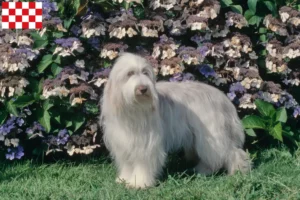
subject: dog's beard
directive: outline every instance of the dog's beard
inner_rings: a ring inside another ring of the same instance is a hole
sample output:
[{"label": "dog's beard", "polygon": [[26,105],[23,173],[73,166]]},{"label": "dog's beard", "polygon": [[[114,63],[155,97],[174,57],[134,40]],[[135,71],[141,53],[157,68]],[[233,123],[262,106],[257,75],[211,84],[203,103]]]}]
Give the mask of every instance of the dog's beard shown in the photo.
[{"label": "dog's beard", "polygon": [[154,96],[152,92],[146,94],[140,95],[135,94],[135,91],[128,93],[125,91],[123,91],[123,97],[127,105],[127,106],[136,107],[136,106],[148,108],[146,107],[153,105],[155,101],[155,94]]}]

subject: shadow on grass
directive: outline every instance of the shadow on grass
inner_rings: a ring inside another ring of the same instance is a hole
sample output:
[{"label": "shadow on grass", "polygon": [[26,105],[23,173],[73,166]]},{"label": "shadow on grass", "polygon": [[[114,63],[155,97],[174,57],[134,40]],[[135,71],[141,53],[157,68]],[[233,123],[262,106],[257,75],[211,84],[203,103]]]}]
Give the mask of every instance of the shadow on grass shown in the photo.
[{"label": "shadow on grass", "polygon": [[[188,178],[192,180],[196,178],[197,172],[195,172],[194,167],[195,167],[197,163],[193,162],[188,162],[185,160],[183,151],[179,151],[181,152],[171,154],[169,155],[167,163],[161,178],[162,179],[159,180],[164,181],[171,177],[176,177],[177,180]],[[206,177],[215,176],[221,176],[225,175],[225,171],[224,170],[220,170],[220,171]]]},{"label": "shadow on grass", "polygon": [[[59,165],[59,168],[75,167],[81,165],[109,165],[113,166],[112,160],[109,158],[108,153],[105,149],[101,149],[103,150],[96,151],[91,155],[75,155],[71,157],[60,153],[54,154],[43,159],[14,161],[13,162],[5,160],[0,162],[0,183],[2,182],[9,181],[21,178],[27,178],[33,176],[37,176],[37,171],[41,171],[53,165]],[[169,154],[166,166],[165,167],[162,176],[159,178],[162,183],[171,177],[177,180],[188,178],[193,180],[197,177],[195,172],[193,169],[196,163],[192,163],[186,162],[182,151],[177,153]],[[271,150],[258,151],[253,163],[254,163],[253,170],[261,165],[266,163],[271,162],[276,159],[283,159],[292,156],[286,149],[269,149]],[[222,170],[217,173],[213,174],[214,177],[222,176],[226,175],[226,171]],[[51,172],[51,176],[59,176],[59,170],[56,174]]]}]

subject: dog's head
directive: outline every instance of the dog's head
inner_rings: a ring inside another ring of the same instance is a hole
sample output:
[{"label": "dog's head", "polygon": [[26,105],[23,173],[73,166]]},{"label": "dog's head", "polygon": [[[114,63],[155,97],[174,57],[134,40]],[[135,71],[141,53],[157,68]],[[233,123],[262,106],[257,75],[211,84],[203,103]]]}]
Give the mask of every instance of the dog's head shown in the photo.
[{"label": "dog's head", "polygon": [[157,94],[155,88],[155,83],[156,77],[153,68],[147,60],[140,56],[134,54],[128,53],[122,53],[116,61],[114,65],[110,74],[108,82],[106,86],[106,92],[113,93],[111,98],[117,98],[120,100],[124,101],[125,104],[130,105],[135,105],[137,104],[142,105],[146,105],[153,104],[153,100],[157,99]]}]

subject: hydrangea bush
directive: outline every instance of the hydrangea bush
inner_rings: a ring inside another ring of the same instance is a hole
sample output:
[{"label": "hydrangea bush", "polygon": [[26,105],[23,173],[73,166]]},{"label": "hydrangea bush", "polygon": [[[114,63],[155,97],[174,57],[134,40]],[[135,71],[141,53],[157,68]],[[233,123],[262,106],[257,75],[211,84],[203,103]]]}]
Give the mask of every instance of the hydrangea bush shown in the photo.
[{"label": "hydrangea bush", "polygon": [[[0,150],[2,157],[10,160],[37,155],[48,155],[57,152],[62,152],[71,156],[77,154],[90,154],[103,145],[101,141],[101,129],[97,123],[100,111],[99,100],[113,63],[120,53],[126,51],[138,53],[148,59],[157,74],[157,79],[177,82],[193,80],[199,80],[215,86],[224,91],[238,109],[241,119],[245,116],[244,120],[250,148],[255,147],[254,143],[261,145],[282,142],[290,146],[297,146],[300,134],[298,130],[300,113],[299,99],[300,69],[299,65],[300,57],[300,6],[293,1],[275,1],[249,0],[242,3],[226,0],[219,1],[215,0],[144,0],[70,0],[64,1],[36,0],[43,3],[43,28],[39,30],[0,30]],[[269,118],[256,116],[257,110],[261,113],[272,106],[280,109],[276,116],[282,125],[278,126],[268,122]],[[255,118],[265,122],[265,129],[259,127]],[[259,105],[257,99],[264,100]]]}]

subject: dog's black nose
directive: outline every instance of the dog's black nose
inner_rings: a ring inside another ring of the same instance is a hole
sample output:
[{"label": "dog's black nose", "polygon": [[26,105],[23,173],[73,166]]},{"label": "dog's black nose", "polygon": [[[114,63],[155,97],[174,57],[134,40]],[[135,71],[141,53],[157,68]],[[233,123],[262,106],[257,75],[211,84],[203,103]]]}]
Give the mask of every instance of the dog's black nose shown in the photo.
[{"label": "dog's black nose", "polygon": [[146,87],[142,89],[140,89],[140,90],[142,94],[145,94],[147,92],[147,88]]},{"label": "dog's black nose", "polygon": [[137,92],[142,95],[146,93],[148,89],[147,86],[141,85],[137,87]]}]

